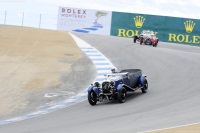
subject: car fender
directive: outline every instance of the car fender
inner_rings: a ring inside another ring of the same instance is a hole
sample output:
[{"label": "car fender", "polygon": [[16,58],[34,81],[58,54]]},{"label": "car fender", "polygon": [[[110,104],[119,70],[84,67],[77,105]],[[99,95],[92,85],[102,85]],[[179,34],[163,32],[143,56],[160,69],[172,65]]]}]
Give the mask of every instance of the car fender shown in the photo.
[{"label": "car fender", "polygon": [[145,78],[148,76],[144,75],[141,75],[139,79],[139,86],[143,86],[144,84]]},{"label": "car fender", "polygon": [[92,91],[94,87],[92,84],[88,89],[88,93]]},{"label": "car fender", "polygon": [[92,91],[93,91],[97,94],[95,95],[98,95],[103,92],[98,88],[96,86],[95,88],[92,84],[88,89],[88,93]]},{"label": "car fender", "polygon": [[117,87],[117,91],[120,92],[123,88],[124,84],[119,84]]}]

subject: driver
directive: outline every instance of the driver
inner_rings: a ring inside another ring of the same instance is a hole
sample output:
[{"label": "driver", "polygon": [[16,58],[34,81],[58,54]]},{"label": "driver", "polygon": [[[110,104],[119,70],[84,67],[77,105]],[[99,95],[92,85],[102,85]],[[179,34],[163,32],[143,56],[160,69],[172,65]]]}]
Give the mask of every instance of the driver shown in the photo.
[{"label": "driver", "polygon": [[117,68],[115,67],[114,66],[111,70],[112,73],[117,73]]}]

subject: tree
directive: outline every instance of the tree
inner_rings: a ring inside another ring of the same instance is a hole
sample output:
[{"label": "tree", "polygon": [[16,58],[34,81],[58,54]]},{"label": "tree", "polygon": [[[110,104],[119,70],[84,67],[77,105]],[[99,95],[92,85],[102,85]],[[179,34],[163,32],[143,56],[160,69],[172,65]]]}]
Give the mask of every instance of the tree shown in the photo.
[{"label": "tree", "polygon": [[95,15],[97,18],[96,18],[94,23],[97,23],[98,19],[103,16],[106,16],[108,13],[101,11],[97,11]]}]

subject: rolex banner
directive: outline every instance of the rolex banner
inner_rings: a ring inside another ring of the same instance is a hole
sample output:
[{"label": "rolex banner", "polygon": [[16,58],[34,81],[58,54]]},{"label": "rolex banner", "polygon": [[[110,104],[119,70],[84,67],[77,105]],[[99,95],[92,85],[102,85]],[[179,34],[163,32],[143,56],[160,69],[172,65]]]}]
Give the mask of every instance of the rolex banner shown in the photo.
[{"label": "rolex banner", "polygon": [[153,30],[156,35],[159,39],[160,41],[178,43],[185,43],[195,45],[199,45],[200,43],[200,20],[194,19],[181,18],[173,17],[160,16],[150,15],[138,14],[128,13],[114,12],[113,11],[112,16],[111,35],[116,36],[123,37],[127,37],[131,38],[135,35],[136,35],[140,34],[142,30]]},{"label": "rolex banner", "polygon": [[106,35],[110,35],[111,21],[112,12],[110,11],[101,11],[86,9],[75,8],[67,7],[59,7],[59,10],[57,28],[59,30],[72,31],[86,33],[99,34]]}]

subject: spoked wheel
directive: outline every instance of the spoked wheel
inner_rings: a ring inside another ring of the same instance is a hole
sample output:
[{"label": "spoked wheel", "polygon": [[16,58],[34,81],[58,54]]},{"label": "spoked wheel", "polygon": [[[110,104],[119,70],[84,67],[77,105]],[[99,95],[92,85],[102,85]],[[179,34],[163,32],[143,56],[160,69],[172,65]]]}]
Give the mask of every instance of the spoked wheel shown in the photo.
[{"label": "spoked wheel", "polygon": [[118,100],[120,103],[124,103],[126,100],[126,91],[124,87],[123,89],[121,89],[118,93]]},{"label": "spoked wheel", "polygon": [[92,91],[88,93],[88,100],[91,105],[96,105],[97,101],[97,96],[94,91]]},{"label": "spoked wheel", "polygon": [[148,88],[148,83],[146,79],[144,80],[144,84],[141,90],[142,90],[142,93],[146,93]]}]

